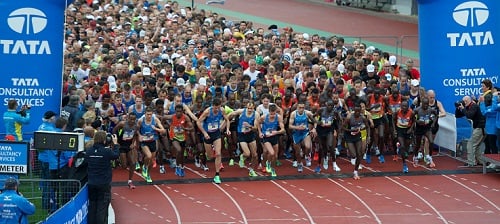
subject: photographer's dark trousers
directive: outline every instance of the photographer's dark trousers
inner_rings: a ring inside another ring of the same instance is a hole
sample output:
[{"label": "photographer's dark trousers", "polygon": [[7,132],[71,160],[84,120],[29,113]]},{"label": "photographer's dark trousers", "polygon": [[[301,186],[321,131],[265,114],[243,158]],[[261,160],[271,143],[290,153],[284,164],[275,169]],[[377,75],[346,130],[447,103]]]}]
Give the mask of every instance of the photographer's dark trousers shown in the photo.
[{"label": "photographer's dark trousers", "polygon": [[[42,191],[42,207],[43,209],[47,209],[49,213],[51,213],[57,210],[58,206],[56,194],[57,194],[56,189],[56,183],[52,181],[44,181],[40,182],[40,187]],[[57,174],[57,170],[50,170],[49,167],[49,163],[45,162],[41,162],[41,178],[43,179],[47,179],[54,180],[59,179]]]},{"label": "photographer's dark trousers", "polygon": [[88,185],[89,202],[88,219],[88,224],[108,224],[108,208],[111,201],[111,186],[108,184],[104,185]]}]

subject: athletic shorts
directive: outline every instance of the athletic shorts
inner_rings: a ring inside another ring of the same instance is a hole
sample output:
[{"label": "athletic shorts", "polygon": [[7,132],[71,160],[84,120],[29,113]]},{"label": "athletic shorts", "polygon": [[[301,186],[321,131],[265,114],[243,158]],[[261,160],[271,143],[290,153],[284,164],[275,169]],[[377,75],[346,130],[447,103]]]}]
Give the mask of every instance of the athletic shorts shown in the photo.
[{"label": "athletic shorts", "polygon": [[216,140],[221,138],[221,132],[218,130],[214,132],[207,132],[210,137],[210,139],[207,139],[203,138],[205,144],[213,144],[214,140],[215,142]]},{"label": "athletic shorts", "polygon": [[408,129],[409,128],[406,128],[396,127],[397,131],[398,138],[401,137],[405,139],[409,139],[411,136],[412,135],[407,133]]},{"label": "athletic shorts", "polygon": [[279,138],[279,136],[275,135],[276,136],[266,137],[262,138],[262,143],[265,143],[268,142],[272,144],[270,145],[274,145],[273,146],[278,144]]},{"label": "athletic shorts", "polygon": [[254,132],[249,132],[247,133],[237,133],[238,142],[243,142],[250,143],[254,141],[256,141],[256,133]]},{"label": "athletic shorts", "polygon": [[431,131],[431,129],[430,125],[426,125],[422,126],[417,125],[415,131],[415,135],[420,136],[426,135],[425,134],[426,132]]},{"label": "athletic shorts", "polygon": [[141,142],[140,144],[141,148],[147,146],[152,154],[154,152],[158,151],[157,150],[156,143],[156,141],[152,141],[150,142]]},{"label": "athletic shorts", "polygon": [[374,127],[377,127],[384,124],[385,122],[385,118],[383,117],[377,119],[373,119]]},{"label": "athletic shorts", "polygon": [[333,133],[336,127],[335,126],[335,125],[330,126],[332,127],[325,127],[317,126],[316,130],[318,135],[318,137],[324,137],[328,136],[328,135]]},{"label": "athletic shorts", "polygon": [[185,148],[186,146],[186,141],[181,141],[174,138],[175,139],[171,139],[172,144],[174,142],[178,142],[180,144],[181,148]]}]

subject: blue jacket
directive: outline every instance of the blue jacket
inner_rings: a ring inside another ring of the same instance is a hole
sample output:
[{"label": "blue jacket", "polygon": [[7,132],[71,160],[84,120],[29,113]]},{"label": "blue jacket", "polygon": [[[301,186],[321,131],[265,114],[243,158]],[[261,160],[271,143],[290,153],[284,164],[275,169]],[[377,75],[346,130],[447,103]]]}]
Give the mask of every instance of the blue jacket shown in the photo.
[{"label": "blue jacket", "polygon": [[486,134],[491,135],[496,135],[496,124],[497,116],[498,112],[493,108],[494,103],[495,104],[492,100],[492,105],[488,106],[485,105],[485,102],[480,102],[480,108],[481,112],[485,118],[486,119],[485,130]]},{"label": "blue jacket", "polygon": [[0,220],[0,224],[17,224],[19,223],[24,224],[28,224],[27,215],[31,215],[35,213],[35,206],[30,202],[22,196],[18,195],[15,190],[4,190],[0,195],[0,217],[2,217]]},{"label": "blue jacket", "polygon": [[498,96],[493,96],[492,101],[492,109],[497,112],[495,123],[497,129],[500,129],[500,106],[498,100]]},{"label": "blue jacket", "polygon": [[6,134],[9,135],[13,135],[16,139],[17,141],[21,141],[23,140],[22,135],[22,131],[21,129],[23,124],[28,124],[30,119],[30,111],[26,109],[26,116],[24,117],[19,114],[14,110],[9,110],[5,112],[4,111],[3,119],[6,130]]}]

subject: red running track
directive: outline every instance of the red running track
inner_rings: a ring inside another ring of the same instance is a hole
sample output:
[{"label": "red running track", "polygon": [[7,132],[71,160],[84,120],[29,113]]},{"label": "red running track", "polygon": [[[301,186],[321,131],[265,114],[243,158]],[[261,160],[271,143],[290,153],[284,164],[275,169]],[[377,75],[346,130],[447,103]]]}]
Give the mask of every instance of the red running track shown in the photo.
[{"label": "red running track", "polygon": [[[337,161],[343,172],[336,173],[330,169],[319,174],[313,174],[314,165],[300,174],[291,165],[291,161],[284,161],[283,166],[277,168],[278,178],[273,180],[263,177],[251,181],[247,176],[247,170],[236,167],[227,167],[221,174],[223,182],[220,186],[210,182],[214,174],[212,162],[210,165],[211,171],[205,172],[191,164],[187,164],[186,177],[180,178],[175,176],[172,169],[168,169],[167,174],[159,174],[158,168],[151,170],[155,185],[143,185],[144,181],[138,174],[133,177],[138,187],[132,191],[126,187],[126,171],[121,169],[114,170],[113,205],[116,216],[116,223],[354,223],[447,223],[451,224],[468,223],[496,223],[500,218],[500,174],[481,175],[479,167],[474,169],[475,173],[460,167],[460,163],[448,157],[435,157],[436,168],[432,169],[422,166],[414,168],[410,164],[410,174],[401,175],[401,163],[390,161],[387,155],[385,164],[378,163],[375,157],[372,164],[366,164],[361,174],[362,179],[355,182],[352,178],[352,165],[344,159]],[[393,20],[378,16],[371,16],[320,4],[311,4],[304,1],[287,0],[228,0],[222,8],[259,16],[350,36],[363,35],[390,35],[397,36],[417,33],[417,25]],[[415,42],[404,47],[414,50],[419,49]],[[322,15],[333,15],[331,19]]]},{"label": "red running track", "polygon": [[[356,181],[349,177],[314,175],[312,169],[307,169],[300,175],[288,160],[282,166],[277,168],[279,177],[275,180],[235,180],[234,177],[245,177],[248,170],[237,167],[228,167],[220,174],[224,182],[220,185],[202,182],[211,180],[214,171],[203,172],[189,163],[185,178],[174,177],[172,169],[168,169],[167,174],[159,174],[158,169],[151,170],[156,185],[139,185],[133,191],[124,186],[113,187],[113,200],[112,204],[116,214],[116,223],[297,223],[429,223],[493,223],[500,218],[500,181],[498,174],[458,174],[412,175],[412,172],[431,172],[424,167],[412,168],[409,175],[395,175],[389,171],[399,172],[400,163],[389,161],[384,164],[367,164],[361,173],[363,179]],[[459,163],[447,157],[435,157],[439,170],[450,170],[458,167]],[[113,178],[120,183],[126,180],[126,170],[116,169]],[[342,175],[350,175],[352,168],[348,161],[340,160],[339,164],[343,170]],[[173,184],[183,179],[187,182],[199,182],[184,184]],[[136,183],[144,183],[141,177],[135,175]],[[371,177],[381,171],[388,176]],[[168,180],[169,184],[162,184],[162,180]],[[330,170],[323,173],[335,173]]]}]

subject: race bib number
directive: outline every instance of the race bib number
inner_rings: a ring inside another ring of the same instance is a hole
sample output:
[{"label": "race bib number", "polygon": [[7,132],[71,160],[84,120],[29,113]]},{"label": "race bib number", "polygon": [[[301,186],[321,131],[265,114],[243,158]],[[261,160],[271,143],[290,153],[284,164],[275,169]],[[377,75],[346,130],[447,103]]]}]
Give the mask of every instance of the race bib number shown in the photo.
[{"label": "race bib number", "polygon": [[144,142],[150,142],[154,140],[154,135],[152,134],[145,134],[147,135],[143,135],[142,140]]},{"label": "race bib number", "polygon": [[391,105],[390,107],[392,112],[395,113],[399,111],[400,107],[400,105]]},{"label": "race bib number", "polygon": [[124,141],[132,140],[134,135],[134,131],[125,131],[122,138]]},{"label": "race bib number", "polygon": [[333,118],[331,117],[327,117],[329,118],[323,118],[322,121],[322,126],[331,126],[333,122]]},{"label": "race bib number", "polygon": [[179,134],[183,132],[184,131],[182,127],[183,126],[178,126],[174,128],[174,132],[175,134]]},{"label": "race bib number", "polygon": [[268,137],[269,136],[272,135],[273,129],[267,129],[265,133]]},{"label": "race bib number", "polygon": [[405,118],[398,118],[398,122],[400,126],[404,127],[408,127],[409,125],[410,120]]},{"label": "race bib number", "polygon": [[208,131],[211,132],[218,130],[219,125],[216,123],[209,123],[208,126]]}]

